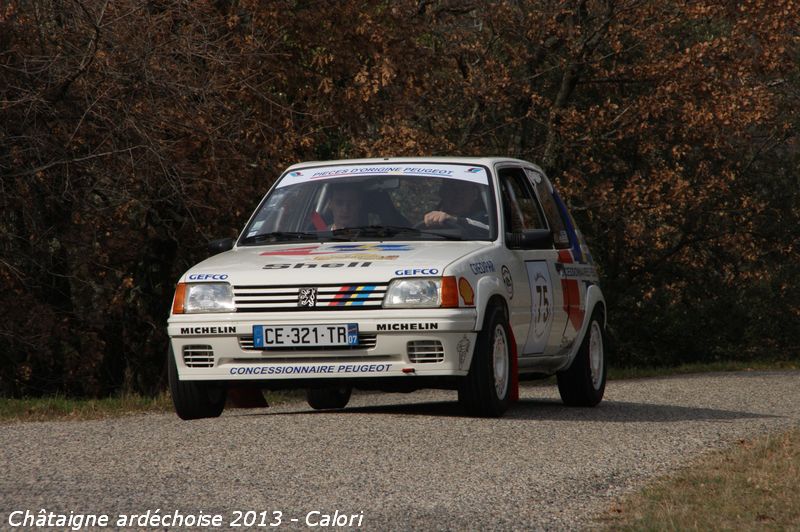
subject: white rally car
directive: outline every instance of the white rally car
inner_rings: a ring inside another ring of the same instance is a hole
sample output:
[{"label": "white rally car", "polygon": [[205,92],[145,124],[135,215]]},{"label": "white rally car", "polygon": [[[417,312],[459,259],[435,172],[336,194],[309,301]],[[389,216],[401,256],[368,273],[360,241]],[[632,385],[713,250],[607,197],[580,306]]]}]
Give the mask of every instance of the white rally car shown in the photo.
[{"label": "white rally car", "polygon": [[258,206],[238,239],[212,243],[219,253],[189,269],[178,282],[169,323],[169,383],[177,414],[184,419],[218,416],[223,411],[228,387],[249,385],[264,388],[306,388],[309,405],[317,409],[344,408],[353,388],[393,391],[439,388],[458,390],[458,398],[469,414],[499,417],[516,398],[519,379],[556,375],[561,396],[567,405],[592,406],[601,401],[605,386],[605,303],[591,255],[564,203],[540,168],[522,160],[499,158],[399,158],[310,162],[292,166],[283,173]]}]

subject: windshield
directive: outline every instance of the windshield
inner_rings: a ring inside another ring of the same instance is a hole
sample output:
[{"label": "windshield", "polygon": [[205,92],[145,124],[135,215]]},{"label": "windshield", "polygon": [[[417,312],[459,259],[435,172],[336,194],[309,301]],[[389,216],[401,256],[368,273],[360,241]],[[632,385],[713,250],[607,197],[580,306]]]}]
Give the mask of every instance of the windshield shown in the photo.
[{"label": "windshield", "polygon": [[427,163],[423,166],[408,165],[384,166],[374,164],[309,168],[287,173],[264,200],[239,241],[239,245],[259,245],[300,241],[427,240],[493,240],[496,234],[494,209],[487,171],[482,167],[463,165]]}]

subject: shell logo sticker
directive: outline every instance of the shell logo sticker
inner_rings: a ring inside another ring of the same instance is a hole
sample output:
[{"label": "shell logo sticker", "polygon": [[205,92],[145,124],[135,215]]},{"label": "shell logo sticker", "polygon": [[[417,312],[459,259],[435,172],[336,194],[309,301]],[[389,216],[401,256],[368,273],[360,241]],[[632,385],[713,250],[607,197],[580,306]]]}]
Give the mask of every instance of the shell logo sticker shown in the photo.
[{"label": "shell logo sticker", "polygon": [[474,291],[467,279],[461,276],[458,283],[459,288],[459,292],[465,304],[470,306],[474,305]]}]

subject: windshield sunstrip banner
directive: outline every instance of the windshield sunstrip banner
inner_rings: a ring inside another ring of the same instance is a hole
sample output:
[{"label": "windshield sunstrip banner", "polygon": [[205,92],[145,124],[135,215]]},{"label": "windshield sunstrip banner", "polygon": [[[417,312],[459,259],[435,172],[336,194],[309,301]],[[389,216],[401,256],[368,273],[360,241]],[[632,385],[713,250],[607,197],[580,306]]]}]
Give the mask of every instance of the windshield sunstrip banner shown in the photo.
[{"label": "windshield sunstrip banner", "polygon": [[318,167],[297,170],[287,173],[276,187],[278,188],[311,181],[349,177],[387,175],[425,177],[436,177],[463,180],[485,185],[488,184],[488,176],[484,167],[476,166],[428,163],[422,164],[412,164],[382,165],[378,164]]}]

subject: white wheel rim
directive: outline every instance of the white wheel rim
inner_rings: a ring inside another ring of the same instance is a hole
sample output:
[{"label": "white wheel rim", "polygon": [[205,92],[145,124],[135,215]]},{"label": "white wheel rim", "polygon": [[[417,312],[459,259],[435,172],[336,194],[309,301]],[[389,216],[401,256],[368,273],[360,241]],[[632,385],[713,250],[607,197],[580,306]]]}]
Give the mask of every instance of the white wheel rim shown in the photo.
[{"label": "white wheel rim", "polygon": [[505,397],[507,391],[509,378],[509,366],[508,345],[505,328],[499,323],[494,330],[493,355],[492,359],[493,361],[494,384],[497,397],[501,399]]},{"label": "white wheel rim", "polygon": [[592,384],[595,390],[599,390],[603,379],[603,345],[602,332],[598,321],[592,321],[590,330],[589,347],[589,358]]}]

